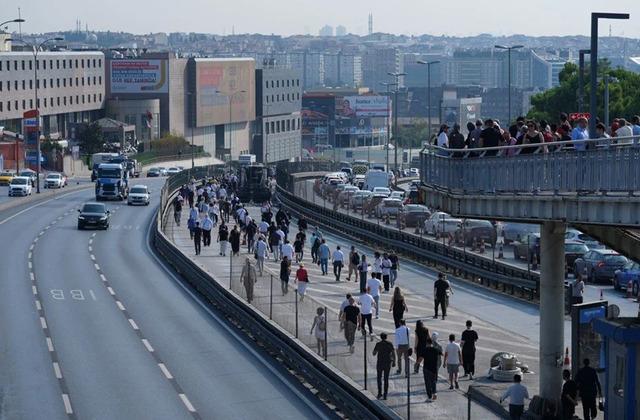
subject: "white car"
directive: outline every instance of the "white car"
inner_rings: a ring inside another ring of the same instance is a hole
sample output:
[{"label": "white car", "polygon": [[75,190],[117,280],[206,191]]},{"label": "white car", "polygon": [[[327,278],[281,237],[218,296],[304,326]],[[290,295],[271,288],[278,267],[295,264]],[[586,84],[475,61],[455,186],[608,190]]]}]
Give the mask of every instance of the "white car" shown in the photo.
[{"label": "white car", "polygon": [[393,217],[397,217],[402,211],[404,206],[401,200],[392,198],[385,198],[378,205],[376,208],[376,218],[382,218],[388,216],[389,218]]},{"label": "white car", "polygon": [[387,197],[389,197],[391,195],[391,191],[389,188],[385,187],[376,187],[372,189],[373,194],[383,194]]},{"label": "white car", "polygon": [[163,176],[167,176],[168,174],[167,169],[164,167],[158,167],[159,172],[160,170],[160,175]]},{"label": "white car", "polygon": [[425,231],[435,236],[441,235],[443,233],[449,234],[454,234],[462,222],[461,219],[452,218],[448,213],[440,212],[434,212],[429,219],[426,220],[424,224]]},{"label": "white car", "polygon": [[67,185],[67,181],[66,176],[60,173],[55,172],[49,173],[45,179],[44,184],[44,188],[62,188]]},{"label": "white car", "polygon": [[394,199],[403,200],[405,199],[405,192],[403,191],[393,191],[389,197],[390,198]]},{"label": "white car", "polygon": [[135,185],[130,188],[127,200],[127,205],[149,205],[150,201],[150,193],[148,187],[145,185]]},{"label": "white car", "polygon": [[180,172],[180,169],[177,167],[169,167],[167,170],[167,174],[170,175],[176,174]]},{"label": "white car", "polygon": [[419,177],[420,175],[419,169],[417,168],[410,168],[409,173],[410,175],[408,176],[413,177]]},{"label": "white car", "polygon": [[10,181],[8,193],[9,196],[27,196],[32,194],[31,177],[20,176],[19,177],[15,177]]}]

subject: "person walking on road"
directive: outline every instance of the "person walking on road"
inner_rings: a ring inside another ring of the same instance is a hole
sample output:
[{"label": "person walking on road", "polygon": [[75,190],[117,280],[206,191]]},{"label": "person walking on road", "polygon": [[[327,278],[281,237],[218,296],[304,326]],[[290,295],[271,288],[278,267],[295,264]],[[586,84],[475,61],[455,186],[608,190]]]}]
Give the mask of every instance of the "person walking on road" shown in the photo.
[{"label": "person walking on road", "polygon": [[517,374],[514,377],[514,382],[505,392],[500,399],[500,404],[508,398],[510,399],[509,404],[509,414],[511,420],[520,420],[522,415],[524,412],[525,399],[529,399],[528,389],[523,385],[521,383],[521,376]]},{"label": "person walking on road", "polygon": [[562,388],[561,397],[562,416],[562,420],[572,420],[575,415],[575,408],[578,404],[577,400],[578,386],[576,382],[571,378],[571,371],[567,369],[563,370],[563,375],[564,383]]},{"label": "person walking on road", "polygon": [[333,270],[336,281],[339,282],[342,268],[344,264],[344,254],[341,250],[340,246],[337,246],[335,250],[332,255],[333,266]]},{"label": "person walking on road", "polygon": [[202,223],[203,245],[206,247],[210,246],[211,242],[211,232],[213,228],[213,222],[207,213],[202,221]]},{"label": "person walking on road", "polygon": [[292,261],[294,257],[294,248],[291,244],[288,239],[285,239],[281,249],[282,258],[287,257],[289,261]]},{"label": "person walking on road", "polygon": [[281,288],[283,297],[288,293],[288,284],[291,271],[291,261],[285,256],[282,260],[280,264],[280,272],[279,276],[281,281]]},{"label": "person walking on road", "polygon": [[251,264],[249,259],[247,256],[246,262],[243,268],[240,279],[244,286],[245,287],[247,302],[250,303],[252,302],[254,295],[254,285],[257,281],[257,277],[255,269]]},{"label": "person walking on road", "polygon": [[470,376],[468,377],[472,381],[475,374],[475,357],[476,349],[475,344],[479,337],[476,331],[472,327],[472,320],[466,320],[466,328],[461,335],[461,342],[463,361],[464,377]]},{"label": "person walking on road", "polygon": [[195,224],[193,230],[192,228],[195,251],[196,255],[200,255],[201,251],[202,233],[202,229],[200,226],[200,222],[195,220]]},{"label": "person walking on road", "polygon": [[361,257],[361,261],[357,268],[359,276],[360,293],[364,293],[366,291],[366,287],[368,276],[369,265],[366,259],[366,255],[362,253]]},{"label": "person walking on road", "polygon": [[301,302],[303,301],[309,281],[308,273],[305,268],[303,263],[300,263],[298,268],[296,272],[297,291]]},{"label": "person walking on road", "polygon": [[352,296],[349,292],[348,294],[347,292],[345,300],[341,303],[339,312],[338,317],[339,322],[340,320],[340,331],[344,330],[343,313],[344,309],[349,305],[349,301]]},{"label": "person walking on road", "polygon": [[447,366],[446,367],[449,376],[450,390],[454,389],[454,384],[456,389],[459,389],[458,381],[459,367],[463,360],[461,349],[458,343],[455,342],[455,335],[450,333],[449,338],[449,342],[446,347],[445,351],[443,367]]},{"label": "person walking on road", "polygon": [[268,246],[265,241],[263,236],[261,234],[255,246],[255,256],[257,263],[258,269],[261,276],[263,275],[264,267],[264,262],[267,257],[268,259]]},{"label": "person walking on road", "polygon": [[229,241],[231,245],[232,253],[233,256],[238,256],[240,251],[241,234],[237,224],[233,228],[229,235]]},{"label": "person walking on road", "polygon": [[355,303],[355,300],[352,296],[348,295],[348,305],[346,305],[342,311],[342,320],[344,327],[345,338],[349,347],[350,353],[354,354],[354,345],[356,328],[357,330],[362,323],[360,310]]},{"label": "person walking on road", "polygon": [[588,420],[595,419],[597,414],[597,408],[596,399],[602,396],[602,391],[600,382],[596,370],[590,366],[590,359],[586,358],[583,361],[583,367],[579,369],[576,375],[575,380],[578,386],[578,390],[582,401],[584,420]]},{"label": "person walking on road", "polygon": [[442,312],[442,319],[444,320],[446,316],[447,298],[451,291],[450,283],[446,279],[444,273],[440,272],[438,275],[438,279],[434,284],[434,296],[435,300],[434,315],[434,319],[438,319],[438,309],[440,305]]},{"label": "person walking on road", "polygon": [[382,289],[382,285],[380,280],[372,276],[367,282],[367,289],[369,293],[373,298],[375,302],[376,310],[376,319],[379,319],[379,303],[380,293]]},{"label": "person walking on road", "polygon": [[405,361],[405,375],[409,375],[409,358],[410,354],[409,350],[410,348],[409,337],[410,333],[408,328],[404,319],[400,319],[397,327],[395,331],[395,341],[398,363],[396,374],[401,374],[402,370],[402,364],[403,358]]},{"label": "person walking on road", "polygon": [[218,236],[217,240],[220,244],[220,250],[219,255],[224,256],[226,256],[227,249],[228,245],[229,233],[228,228],[224,221],[222,221],[218,230]]},{"label": "person walking on road", "polygon": [[394,292],[389,310],[392,313],[395,327],[398,328],[400,324],[400,320],[404,319],[404,312],[408,310],[405,300],[400,287],[395,287]]},{"label": "person walking on road", "polygon": [[390,287],[390,280],[391,270],[392,264],[389,258],[387,253],[384,253],[381,262],[382,278],[384,286],[384,291],[389,293]]},{"label": "person walking on road", "polygon": [[439,361],[441,360],[442,350],[440,346],[435,347],[432,338],[427,338],[426,343],[426,347],[424,351],[424,359],[423,374],[427,396],[428,397],[427,402],[434,401],[437,399],[437,391],[436,387],[438,376]]},{"label": "person walking on road", "polygon": [[356,281],[358,280],[357,275],[358,275],[357,268],[360,262],[360,257],[354,246],[351,246],[351,249],[348,258],[349,258],[348,265],[348,274],[347,281],[351,281],[351,277],[353,272],[355,272],[356,276]]},{"label": "person walking on road", "polygon": [[318,307],[311,328],[310,334],[314,334],[317,341],[317,346],[318,352],[321,357],[326,357],[326,342],[325,338],[326,330],[326,318],[324,308]]},{"label": "person walking on road", "polygon": [[318,249],[318,256],[322,273],[322,275],[326,275],[328,272],[328,262],[330,255],[330,249],[325,240],[321,239],[321,244]]},{"label": "person walking on road", "polygon": [[389,255],[389,259],[391,263],[390,278],[390,285],[391,287],[395,287],[395,283],[397,279],[398,275],[399,267],[399,259],[395,252],[393,252]]},{"label": "person walking on road", "polygon": [[578,275],[575,281],[572,286],[572,304],[583,304],[583,298],[585,287],[585,283],[584,278],[587,276]]},{"label": "person walking on road", "polygon": [[[387,333],[381,333],[380,336],[381,340],[374,346],[373,355],[377,357],[376,369],[377,371],[377,378],[378,394],[376,398],[386,400],[388,391],[389,375],[391,368],[395,366],[395,352],[392,344],[387,341]],[[384,389],[382,382],[384,378]]]},{"label": "person walking on road", "polygon": [[304,244],[305,240],[298,234],[295,241],[294,240],[293,246],[295,254],[295,262],[298,263],[302,261],[303,260],[304,250]]},{"label": "person walking on road", "polygon": [[174,219],[176,226],[180,226],[181,215],[182,209],[182,205],[183,199],[181,195],[178,195],[174,200],[173,205],[174,209]]},{"label": "person walking on road", "polygon": [[314,263],[318,263],[319,265],[318,251],[321,244],[321,240],[319,236],[318,237],[314,231],[310,239],[311,245],[311,250],[312,262]]},{"label": "person walking on road", "polygon": [[372,316],[372,311],[376,306],[375,301],[367,289],[367,292],[361,294],[359,300],[359,304],[361,308],[361,326],[362,334],[366,336],[365,323],[367,323],[369,329],[369,333],[371,337],[371,341],[373,341]]},{"label": "person walking on road", "polygon": [[414,343],[414,348],[416,356],[416,361],[414,365],[414,374],[417,374],[419,371],[420,365],[424,357],[426,346],[426,342],[429,337],[429,330],[424,324],[422,320],[418,320],[416,323]]}]

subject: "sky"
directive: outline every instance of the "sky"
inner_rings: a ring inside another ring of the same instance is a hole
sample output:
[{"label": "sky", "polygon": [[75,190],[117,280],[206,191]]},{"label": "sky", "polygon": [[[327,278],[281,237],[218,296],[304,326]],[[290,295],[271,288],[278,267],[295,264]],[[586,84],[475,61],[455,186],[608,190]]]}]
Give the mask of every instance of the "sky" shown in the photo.
[{"label": "sky", "polygon": [[52,32],[75,28],[76,18],[92,30],[106,30],[145,34],[153,32],[193,32],[223,34],[254,33],[286,35],[299,34],[316,34],[323,25],[344,25],[350,33],[365,35],[367,31],[367,17],[370,12],[374,17],[374,31],[410,35],[430,34],[434,35],[471,36],[486,32],[495,35],[523,34],[532,36],[551,35],[589,35],[590,12],[623,12],[632,14],[629,21],[609,21],[601,23],[601,34],[608,34],[610,23],[612,35],[640,38],[640,0],[541,0],[533,1],[511,0],[469,0],[447,1],[419,0],[315,0],[155,0],[149,1],[119,0],[2,0],[0,22],[17,17],[18,6],[25,21],[22,25],[22,30],[29,33]]}]

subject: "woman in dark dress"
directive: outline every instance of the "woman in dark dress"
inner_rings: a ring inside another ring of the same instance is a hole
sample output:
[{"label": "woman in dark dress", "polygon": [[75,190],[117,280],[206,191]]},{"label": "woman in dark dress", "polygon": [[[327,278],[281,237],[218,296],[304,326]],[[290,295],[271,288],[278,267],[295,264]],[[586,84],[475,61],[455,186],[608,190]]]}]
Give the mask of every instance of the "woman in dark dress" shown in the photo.
[{"label": "woman in dark dress", "polygon": [[393,317],[395,326],[397,329],[400,325],[400,320],[404,318],[404,312],[408,310],[405,301],[404,297],[399,287],[395,287],[393,297],[391,301],[391,305],[389,311],[392,312]]},{"label": "woman in dark dress", "polygon": [[531,154],[535,152],[539,145],[545,142],[542,133],[538,130],[538,126],[536,122],[532,121],[527,121],[527,131],[523,137],[522,144],[526,145],[528,144],[533,146],[522,148],[520,154]]},{"label": "woman in dark dress", "polygon": [[281,282],[281,288],[283,296],[288,293],[288,282],[290,277],[291,271],[291,261],[289,261],[288,257],[284,256],[281,262],[280,267],[280,275],[279,275]]},{"label": "woman in dark dress", "polygon": [[416,324],[415,335],[415,344],[416,362],[414,366],[414,374],[419,372],[420,365],[424,357],[427,346],[427,340],[430,334],[428,328],[426,328],[421,320],[418,320]]},{"label": "woman in dark dress", "polygon": [[464,377],[468,376],[472,380],[475,373],[475,357],[476,349],[475,344],[479,337],[476,331],[472,329],[472,321],[468,320],[466,322],[466,329],[461,336],[461,342],[463,363],[464,373]]},{"label": "woman in dark dress", "polygon": [[238,228],[238,225],[235,225],[231,232],[229,236],[229,242],[230,240],[233,255],[235,256],[239,255],[240,249],[240,241],[241,237],[240,232]]}]

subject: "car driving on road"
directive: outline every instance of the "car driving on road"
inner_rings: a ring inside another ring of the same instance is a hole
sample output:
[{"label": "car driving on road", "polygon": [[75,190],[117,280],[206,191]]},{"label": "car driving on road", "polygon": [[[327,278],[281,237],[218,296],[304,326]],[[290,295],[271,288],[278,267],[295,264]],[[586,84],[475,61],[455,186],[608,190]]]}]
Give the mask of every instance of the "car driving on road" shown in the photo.
[{"label": "car driving on road", "polygon": [[404,222],[407,227],[411,227],[422,226],[426,220],[430,217],[431,213],[427,207],[423,205],[415,204],[409,204],[404,206],[403,218]]},{"label": "car driving on road", "polygon": [[21,171],[20,170],[19,176],[24,177],[28,177],[30,180],[32,187],[36,187],[37,178],[38,180],[37,172],[30,169],[25,169]]},{"label": "car driving on road", "polygon": [[640,287],[640,264],[635,261],[628,261],[626,265],[620,269],[616,270],[614,280],[614,288],[617,290],[622,289],[627,290],[629,281],[630,283],[631,281],[632,293],[633,296],[638,296],[639,291]]},{"label": "car driving on road", "polygon": [[153,167],[147,170],[147,177],[159,177],[161,176],[161,172],[158,167]]},{"label": "car driving on road", "polygon": [[615,251],[610,249],[591,249],[583,257],[575,260],[574,265],[574,270],[577,271],[577,266],[583,266],[586,270],[587,278],[590,282],[595,283],[602,281],[606,283],[611,284],[617,270],[621,270],[628,262],[627,258],[621,255]]},{"label": "car driving on road", "polygon": [[457,237],[464,241],[465,245],[470,246],[474,240],[478,241],[483,240],[486,244],[490,244],[491,246],[495,246],[497,235],[494,225],[488,220],[464,219],[458,228],[455,233]]},{"label": "car driving on road", "polygon": [[9,185],[9,189],[8,194],[10,196],[27,196],[32,194],[32,188],[31,181],[29,177],[24,177],[20,176],[18,177],[14,177],[11,181]]},{"label": "car driving on road", "polygon": [[110,212],[103,203],[85,203],[82,208],[78,210],[79,214],[78,216],[77,227],[80,230],[90,227],[98,228],[106,230],[109,226]]},{"label": "car driving on road", "polygon": [[12,179],[16,176],[16,172],[12,170],[5,170],[0,173],[0,185],[9,185]]},{"label": "car driving on road", "polygon": [[127,205],[149,205],[150,201],[150,193],[148,187],[145,185],[136,185],[130,188],[127,200]]},{"label": "car driving on road", "polygon": [[448,213],[442,212],[436,212],[431,214],[430,218],[426,220],[424,224],[424,228],[426,232],[431,234],[434,236],[438,236],[444,233],[447,234],[451,233],[452,235],[457,230],[459,226],[462,221],[461,219],[452,218]]},{"label": "car driving on road", "polygon": [[169,167],[167,170],[167,174],[170,175],[176,174],[180,172],[181,170],[177,167]]},{"label": "car driving on road", "polygon": [[52,172],[47,175],[44,182],[44,188],[64,188],[67,184],[67,179],[65,175],[61,173],[56,172]]},{"label": "car driving on road", "polygon": [[379,218],[390,217],[388,218],[397,217],[401,213],[403,209],[403,205],[402,200],[397,199],[393,198],[386,198],[381,201],[376,208],[376,217]]}]

